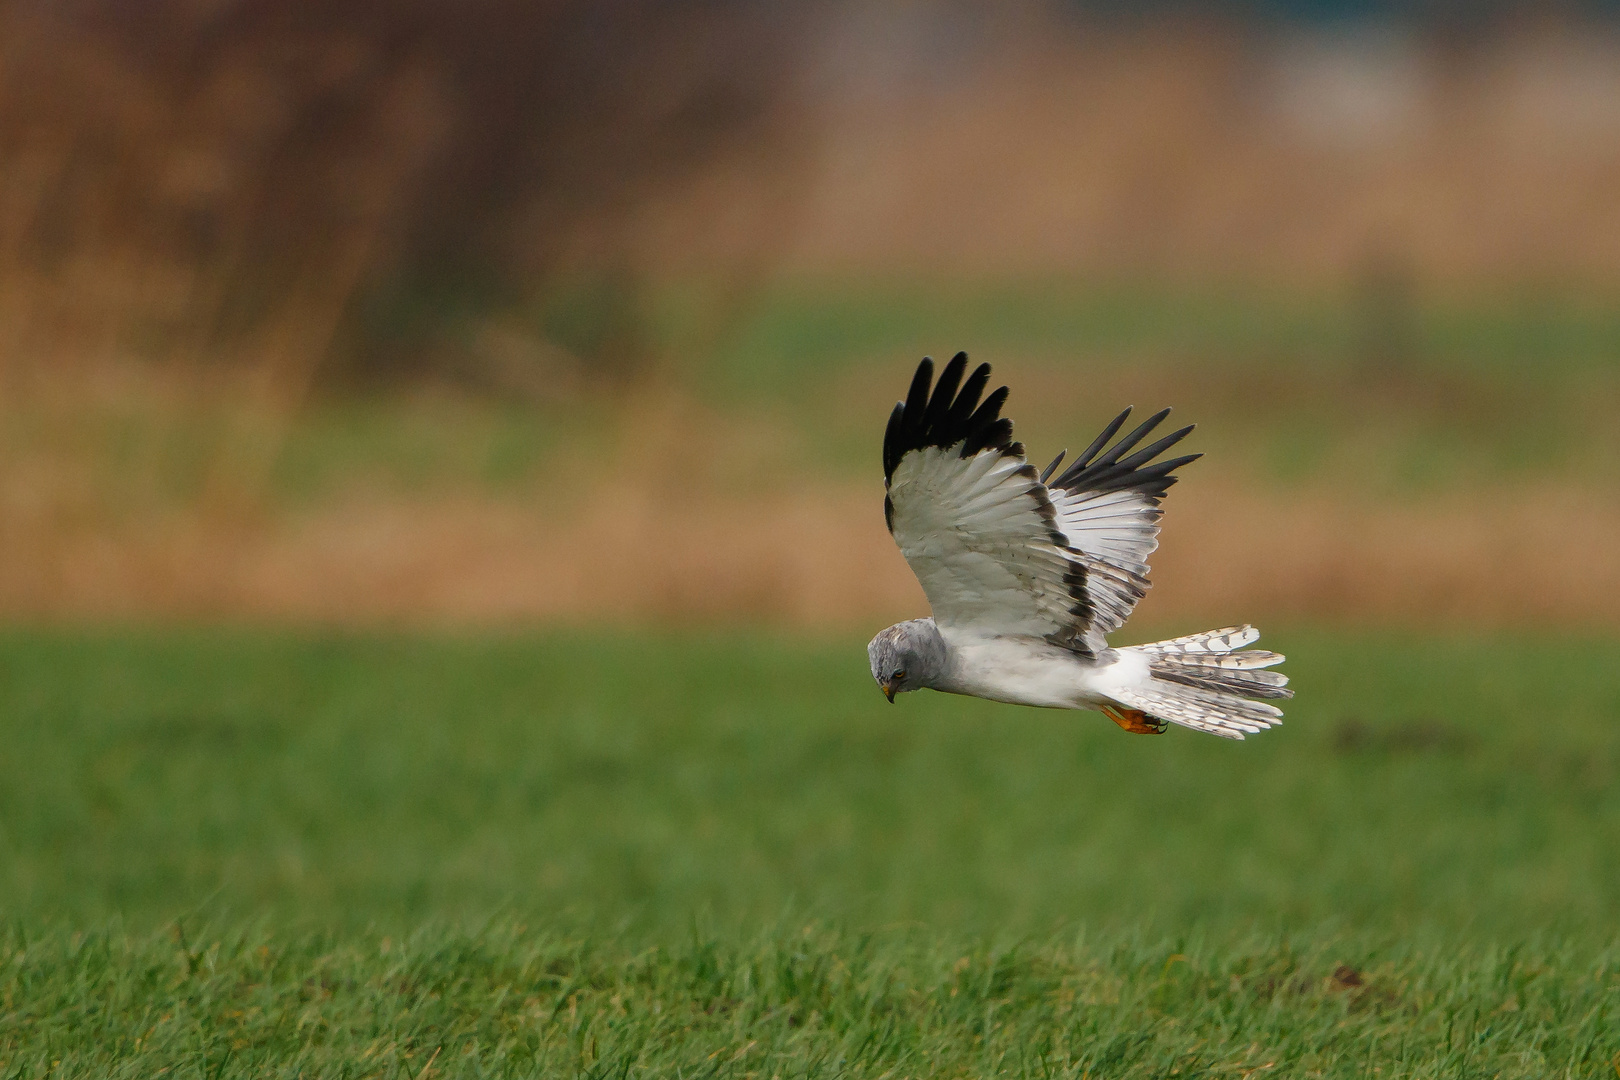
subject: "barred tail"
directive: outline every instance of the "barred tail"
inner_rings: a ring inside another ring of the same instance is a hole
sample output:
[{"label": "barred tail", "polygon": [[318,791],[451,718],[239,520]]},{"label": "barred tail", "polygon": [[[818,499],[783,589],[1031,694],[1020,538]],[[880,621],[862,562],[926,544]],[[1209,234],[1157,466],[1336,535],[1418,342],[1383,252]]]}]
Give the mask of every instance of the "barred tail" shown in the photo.
[{"label": "barred tail", "polygon": [[1149,660],[1149,681],[1115,694],[1123,704],[1155,718],[1236,740],[1280,723],[1282,710],[1262,699],[1292,698],[1286,675],[1268,669],[1285,661],[1281,654],[1245,647],[1260,639],[1258,630],[1242,625],[1134,647],[1121,651],[1141,653]]}]

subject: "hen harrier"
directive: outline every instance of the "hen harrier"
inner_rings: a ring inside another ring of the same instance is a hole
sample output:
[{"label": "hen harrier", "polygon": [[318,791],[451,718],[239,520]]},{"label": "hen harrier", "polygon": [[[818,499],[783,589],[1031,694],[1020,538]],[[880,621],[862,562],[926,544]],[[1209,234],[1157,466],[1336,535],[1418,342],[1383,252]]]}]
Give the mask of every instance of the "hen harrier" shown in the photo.
[{"label": "hen harrier", "polygon": [[1283,713],[1265,700],[1292,697],[1285,675],[1267,669],[1284,661],[1280,654],[1248,648],[1260,633],[1245,625],[1138,646],[1111,648],[1105,636],[1120,627],[1149,585],[1146,558],[1157,546],[1159,502],[1177,478],[1172,473],[1201,454],[1154,462],[1192,430],[1189,425],[1131,453],[1166,418],[1166,408],[1108,447],[1131,412],[1122,412],[1067,469],[1050,482],[1066,451],[1038,475],[1000,411],[1009,391],[1004,386],[981,399],[991,368],[982,363],[963,381],[968,356],[959,352],[933,383],[934,362],[922,359],[906,397],[891,413],[884,440],[885,514],[891,533],[928,597],[933,617],[901,622],[879,633],[868,646],[872,673],[891,703],[896,693],[926,688],[1003,702],[1064,709],[1098,709],[1129,733],[1163,733],[1170,722],[1235,740],[1279,723]]}]

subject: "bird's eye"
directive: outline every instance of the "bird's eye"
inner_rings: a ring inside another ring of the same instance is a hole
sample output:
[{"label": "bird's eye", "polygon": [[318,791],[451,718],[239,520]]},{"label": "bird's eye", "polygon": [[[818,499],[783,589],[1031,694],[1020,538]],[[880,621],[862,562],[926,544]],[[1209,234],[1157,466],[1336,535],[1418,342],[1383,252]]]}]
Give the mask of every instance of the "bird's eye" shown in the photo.
[{"label": "bird's eye", "polygon": [[899,670],[894,673],[893,679],[897,681],[902,680],[906,677],[906,672],[903,670]]}]

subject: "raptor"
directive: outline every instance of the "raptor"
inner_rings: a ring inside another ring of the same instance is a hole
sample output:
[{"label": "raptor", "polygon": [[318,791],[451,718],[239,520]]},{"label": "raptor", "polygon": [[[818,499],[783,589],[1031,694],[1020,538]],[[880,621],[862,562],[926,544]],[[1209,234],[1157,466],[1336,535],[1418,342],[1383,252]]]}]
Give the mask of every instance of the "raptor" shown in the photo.
[{"label": "raptor", "polygon": [[1038,473],[1001,412],[1007,387],[985,394],[991,367],[982,363],[969,374],[967,354],[959,352],[934,379],[934,361],[922,359],[904,400],[895,405],[884,437],[885,515],[891,533],[928,597],[932,616],[899,623],[880,632],[868,646],[872,675],[892,703],[898,693],[928,689],[1038,707],[1099,710],[1129,733],[1162,734],[1171,723],[1236,740],[1278,724],[1283,713],[1271,702],[1292,696],[1277,653],[1252,648],[1260,633],[1246,624],[1137,646],[1111,647],[1106,637],[1122,626],[1149,586],[1147,557],[1157,548],[1162,498],[1197,454],[1160,459],[1193,430],[1184,426],[1140,447],[1170,414],[1165,408],[1120,437],[1131,410],[1122,411],[1061,474],[1064,452]]}]

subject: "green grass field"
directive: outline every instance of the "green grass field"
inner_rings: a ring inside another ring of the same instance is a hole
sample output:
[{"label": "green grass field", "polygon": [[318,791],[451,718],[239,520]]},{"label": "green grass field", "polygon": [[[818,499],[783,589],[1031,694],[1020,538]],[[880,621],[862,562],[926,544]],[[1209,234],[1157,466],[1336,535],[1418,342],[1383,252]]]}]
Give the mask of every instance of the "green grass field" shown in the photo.
[{"label": "green grass field", "polygon": [[1611,1076],[1620,1050],[1620,642],[1540,643],[1302,632],[1272,634],[1300,693],[1283,728],[1237,745],[1185,732],[1128,737],[1099,716],[1017,709],[923,693],[887,706],[866,675],[862,643],[747,635],[319,636],[249,632],[11,633],[0,642],[0,1076],[569,1076]]}]

